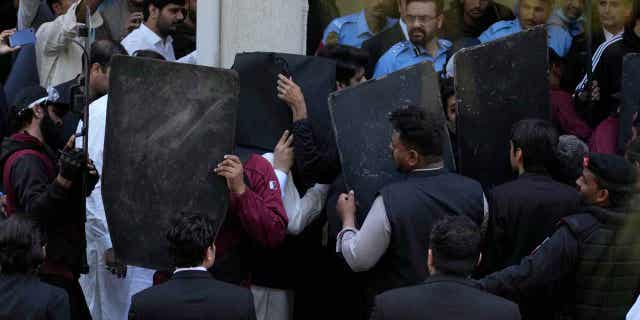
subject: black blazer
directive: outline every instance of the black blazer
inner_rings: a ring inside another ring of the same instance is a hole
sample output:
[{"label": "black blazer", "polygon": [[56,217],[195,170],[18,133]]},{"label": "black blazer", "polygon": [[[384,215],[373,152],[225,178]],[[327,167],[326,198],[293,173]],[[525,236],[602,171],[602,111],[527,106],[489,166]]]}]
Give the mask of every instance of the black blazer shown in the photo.
[{"label": "black blazer", "polygon": [[372,319],[381,320],[385,319],[422,320],[436,319],[459,320],[471,319],[476,320],[519,320],[520,316],[517,305],[512,302],[488,293],[478,288],[474,282],[461,278],[446,276],[431,276],[423,284],[391,290],[378,295],[376,299]]},{"label": "black blazer", "polygon": [[24,275],[0,275],[0,312],[0,319],[5,320],[66,320],[70,319],[70,308],[68,295],[63,289],[41,282],[36,276]]},{"label": "black blazer", "polygon": [[375,67],[379,59],[394,45],[399,42],[406,40],[405,36],[399,23],[396,23],[394,26],[374,36],[363,43],[362,48],[369,53],[369,62],[366,71],[366,78],[371,79],[373,75]]},{"label": "black blazer", "polygon": [[225,319],[252,320],[256,318],[251,292],[247,289],[216,280],[207,271],[184,271],[176,273],[168,282],[147,289],[133,296],[129,314],[129,319],[151,320],[156,319],[171,319],[175,320],[184,319],[215,319],[220,320]]}]

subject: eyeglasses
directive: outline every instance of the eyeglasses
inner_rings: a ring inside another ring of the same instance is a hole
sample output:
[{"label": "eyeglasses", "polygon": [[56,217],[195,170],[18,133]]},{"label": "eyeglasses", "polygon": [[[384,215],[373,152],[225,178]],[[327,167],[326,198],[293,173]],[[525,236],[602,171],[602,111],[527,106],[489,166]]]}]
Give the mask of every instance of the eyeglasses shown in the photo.
[{"label": "eyeglasses", "polygon": [[418,16],[410,15],[406,15],[405,17],[407,24],[412,24],[416,22],[420,24],[426,24],[430,23],[438,18],[438,16],[430,16],[422,15]]}]

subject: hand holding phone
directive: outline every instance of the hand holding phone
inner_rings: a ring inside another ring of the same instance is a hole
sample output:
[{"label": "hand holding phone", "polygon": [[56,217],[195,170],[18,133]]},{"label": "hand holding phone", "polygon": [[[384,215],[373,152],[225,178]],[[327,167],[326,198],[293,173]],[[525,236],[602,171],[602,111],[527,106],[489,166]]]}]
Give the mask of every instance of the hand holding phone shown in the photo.
[{"label": "hand holding phone", "polygon": [[11,35],[9,38],[10,47],[15,48],[21,46],[32,44],[35,44],[36,40],[35,33],[33,29],[29,28],[29,29],[20,30]]},{"label": "hand holding phone", "polygon": [[20,48],[19,46],[15,47],[10,46],[9,41],[10,37],[16,33],[16,29],[8,29],[10,30],[5,30],[1,32],[0,33],[0,55],[2,55],[10,53],[16,51]]}]

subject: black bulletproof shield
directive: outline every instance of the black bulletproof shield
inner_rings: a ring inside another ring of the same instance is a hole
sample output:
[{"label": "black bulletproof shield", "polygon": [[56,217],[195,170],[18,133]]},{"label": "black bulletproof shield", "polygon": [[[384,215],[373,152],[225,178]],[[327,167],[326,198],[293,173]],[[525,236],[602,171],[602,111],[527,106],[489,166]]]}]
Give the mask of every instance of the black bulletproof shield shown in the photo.
[{"label": "black bulletproof shield", "polygon": [[119,56],[114,58],[110,78],[110,87],[104,148],[104,161],[102,179],[102,192],[105,210],[115,252],[126,264],[155,269],[167,269],[171,264],[165,235],[171,219],[183,212],[207,215],[213,219],[217,230],[224,219],[228,205],[228,193],[225,180],[211,173],[212,168],[233,150],[239,83],[237,75],[234,71],[145,59]]},{"label": "black bulletproof shield", "polygon": [[619,116],[620,125],[619,130],[618,149],[622,154],[626,150],[626,146],[632,135],[633,120],[635,113],[640,110],[640,95],[638,91],[640,87],[640,54],[635,53],[633,54],[628,54],[624,57],[623,62],[622,97],[622,105]]},{"label": "black bulletproof shield", "polygon": [[536,28],[504,38],[459,51],[456,56],[455,65],[456,72],[455,87],[457,100],[458,168],[460,173],[477,180],[486,188],[503,183],[513,178],[509,160],[509,143],[511,128],[517,121],[528,118],[550,119],[550,103],[549,99],[547,38],[545,28]]},{"label": "black bulletproof shield", "polygon": [[292,114],[289,107],[277,97],[277,81],[279,73],[292,75],[293,79],[300,87],[305,97],[308,111],[308,116],[313,125],[315,135],[323,144],[332,140],[330,134],[331,130],[327,102],[327,97],[335,89],[336,67],[334,61],[322,58],[278,53],[237,53],[232,69],[238,72],[240,79],[240,103],[238,114],[236,133],[236,143],[242,146],[272,150],[285,130],[290,129],[292,122]]},{"label": "black bulletproof shield", "polygon": [[[378,191],[387,184],[402,177],[397,170],[389,149],[392,127],[388,117],[389,113],[401,107],[412,105],[423,107],[433,116],[440,118],[445,133],[445,118],[440,96],[438,78],[430,61],[395,72],[376,80],[372,80],[354,87],[334,93],[329,97],[329,105],[346,187],[355,190],[359,208],[358,223],[362,223]],[[444,135],[445,143],[445,158],[453,159],[448,133]]]}]

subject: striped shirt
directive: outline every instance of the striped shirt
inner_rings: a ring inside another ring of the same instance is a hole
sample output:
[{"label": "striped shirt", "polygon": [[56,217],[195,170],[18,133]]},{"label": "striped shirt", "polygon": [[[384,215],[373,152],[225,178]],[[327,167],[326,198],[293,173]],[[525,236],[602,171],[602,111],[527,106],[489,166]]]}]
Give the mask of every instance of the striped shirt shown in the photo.
[{"label": "striped shirt", "polygon": [[[595,72],[597,66],[604,52],[609,46],[622,40],[623,38],[623,34],[618,34],[602,44],[598,47],[592,58],[592,72]],[[576,88],[576,92],[583,92],[588,81],[586,74]]]}]

